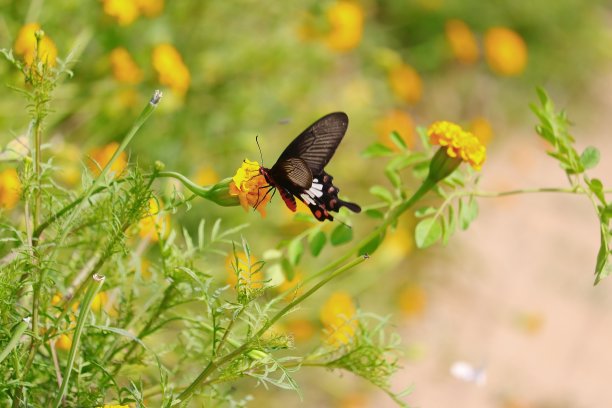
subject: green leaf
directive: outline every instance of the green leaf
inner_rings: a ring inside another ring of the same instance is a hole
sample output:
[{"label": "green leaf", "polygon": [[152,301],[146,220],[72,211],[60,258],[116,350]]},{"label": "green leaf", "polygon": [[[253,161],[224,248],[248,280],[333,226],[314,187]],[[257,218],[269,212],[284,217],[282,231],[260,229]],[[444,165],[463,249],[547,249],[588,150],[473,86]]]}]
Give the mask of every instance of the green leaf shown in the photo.
[{"label": "green leaf", "polygon": [[426,155],[420,152],[411,152],[411,153],[399,156],[392,159],[386,167],[391,168],[397,171],[401,170],[423,160],[426,160]]},{"label": "green leaf", "polygon": [[454,233],[456,229],[456,223],[455,212],[453,207],[449,206],[448,209],[447,216],[443,218],[443,229],[442,244],[445,245],[447,244],[450,238]]},{"label": "green leaf", "polygon": [[384,218],[384,214],[382,211],[374,209],[369,209],[364,212],[364,214],[367,216],[374,219],[382,219]]},{"label": "green leaf", "polygon": [[427,130],[425,127],[419,126],[416,130],[422,144],[426,151],[430,151],[431,150],[431,146],[429,141],[429,137],[427,134]]},{"label": "green leaf", "polygon": [[297,221],[315,223],[316,219],[310,213],[298,212],[294,214],[294,220]]},{"label": "green leaf", "polygon": [[390,138],[395,145],[401,150],[402,150],[406,151],[408,148],[404,140],[401,136],[397,131],[392,131],[390,135]]},{"label": "green leaf", "polygon": [[434,214],[437,210],[435,207],[429,206],[427,207],[423,207],[416,210],[414,214],[417,218],[421,218],[429,216]]},{"label": "green leaf", "polygon": [[332,245],[337,246],[344,244],[351,241],[353,237],[353,233],[352,228],[344,224],[340,224],[332,231],[330,239]]},{"label": "green leaf", "polygon": [[597,285],[601,279],[607,276],[612,272],[612,268],[609,262],[610,255],[609,242],[609,234],[607,230],[607,225],[601,225],[600,232],[600,246],[597,257],[595,272],[596,277],[594,285]]},{"label": "green leaf", "polygon": [[362,153],[362,157],[380,157],[389,156],[393,154],[393,150],[381,143],[375,142],[366,148]]},{"label": "green leaf", "polygon": [[302,243],[301,239],[294,239],[289,244],[287,253],[290,263],[294,266],[298,264],[303,253],[304,249],[303,243]]},{"label": "green leaf", "polygon": [[390,204],[393,203],[393,196],[392,194],[389,190],[384,187],[377,185],[370,187],[370,193],[384,201],[385,201]]},{"label": "green leaf", "polygon": [[580,161],[582,165],[583,165],[585,169],[590,169],[596,167],[600,160],[600,153],[598,149],[589,145],[583,152],[580,156]]},{"label": "green leaf", "polygon": [[315,257],[319,255],[326,243],[327,239],[325,233],[320,230],[314,230],[308,237],[308,241],[311,254]]},{"label": "green leaf", "polygon": [[476,219],[478,212],[478,206],[476,200],[472,197],[471,197],[466,205],[464,200],[459,200],[459,216],[460,226],[462,230],[466,230],[474,219]]},{"label": "green leaf", "polygon": [[585,177],[590,190],[595,194],[600,201],[602,203],[606,203],[605,196],[603,190],[604,188],[602,183],[599,179],[593,178],[594,179],[589,179]]},{"label": "green leaf", "polygon": [[358,251],[359,255],[363,255],[366,254],[370,255],[373,254],[384,240],[385,236],[385,232],[381,232],[381,233],[375,236],[362,246],[360,247]]},{"label": "green leaf", "polygon": [[387,177],[391,183],[395,188],[399,188],[402,185],[400,176],[399,175],[396,170],[388,168],[386,168],[384,172]]},{"label": "green leaf", "polygon": [[415,231],[415,239],[417,247],[421,248],[425,248],[430,246],[440,240],[442,233],[442,226],[437,218],[432,217],[421,220],[417,225]]},{"label": "green leaf", "polygon": [[291,263],[287,258],[283,258],[281,262],[281,265],[283,273],[287,281],[292,281],[295,275],[295,271]]}]

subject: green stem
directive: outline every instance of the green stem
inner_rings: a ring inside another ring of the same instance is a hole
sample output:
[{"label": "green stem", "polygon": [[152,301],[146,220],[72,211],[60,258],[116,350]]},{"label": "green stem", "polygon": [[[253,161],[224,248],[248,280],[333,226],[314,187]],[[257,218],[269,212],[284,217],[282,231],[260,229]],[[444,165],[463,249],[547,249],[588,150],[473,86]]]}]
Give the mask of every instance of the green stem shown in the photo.
[{"label": "green stem", "polygon": [[10,339],[8,343],[0,353],[0,364],[4,360],[9,353],[17,346],[21,337],[27,328],[28,326],[28,321],[24,319],[17,326],[14,330],[13,334]]},{"label": "green stem", "polygon": [[64,372],[61,386],[55,400],[54,407],[58,408],[62,402],[67,392],[71,373],[73,368],[80,341],[84,326],[90,311],[93,300],[103,284],[105,278],[102,276],[94,275],[86,293],[77,321],[77,323],[71,347],[69,353],[67,364]]},{"label": "green stem", "polygon": [[248,340],[243,344],[232,352],[216,360],[212,360],[191,384],[178,396],[178,400],[183,402],[190,398],[193,394],[201,385],[205,383],[206,378],[217,368],[232,360],[234,358],[246,351],[251,344],[262,336],[271,326],[288,312],[313,294],[328,282],[354,267],[365,261],[368,256],[362,256],[339,268],[324,278],[310,289],[306,292],[291,302],[284,308],[276,314],[265,324]]}]

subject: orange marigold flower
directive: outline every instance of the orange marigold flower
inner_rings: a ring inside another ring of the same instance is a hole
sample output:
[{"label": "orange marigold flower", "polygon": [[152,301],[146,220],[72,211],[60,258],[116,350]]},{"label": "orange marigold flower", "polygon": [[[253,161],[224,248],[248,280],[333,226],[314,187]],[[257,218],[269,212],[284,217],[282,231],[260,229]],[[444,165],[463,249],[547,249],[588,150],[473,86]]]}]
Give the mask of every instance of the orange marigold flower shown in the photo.
[{"label": "orange marigold flower", "polygon": [[459,126],[453,123],[445,121],[440,121],[432,124],[428,130],[428,134],[430,141],[433,145],[439,145],[446,149],[446,154],[451,158],[457,158],[470,164],[475,169],[479,171],[486,158],[486,149],[472,133],[465,131]]},{"label": "orange marigold flower", "polygon": [[137,19],[140,13],[139,8],[135,0],[102,0],[104,13],[116,19],[119,25],[127,26]]},{"label": "orange marigold flower", "polygon": [[414,147],[415,139],[414,123],[410,115],[404,111],[397,109],[390,111],[377,122],[376,127],[379,139],[387,146],[398,151],[398,147],[390,140],[390,134],[394,131],[398,132],[402,137],[409,148]]},{"label": "orange marigold flower", "polygon": [[244,252],[239,252],[234,255],[234,252],[227,255],[225,262],[225,267],[227,274],[227,284],[238,289],[238,285],[244,287],[250,290],[262,288],[264,283],[264,275],[261,269],[262,265],[257,263],[257,260],[252,254],[249,260]]},{"label": "orange marigold flower", "polygon": [[246,211],[251,207],[256,207],[262,216],[266,216],[265,208],[270,199],[270,195],[265,194],[266,189],[260,188],[268,185],[264,176],[259,173],[259,164],[255,161],[250,161],[245,159],[242,165],[237,171],[229,185],[229,191],[230,195],[238,197],[242,206]]},{"label": "orange marigold flower", "polygon": [[154,198],[149,199],[149,207],[148,214],[138,222],[139,232],[139,236],[142,238],[147,238],[156,243],[160,237],[166,238],[170,232],[170,215],[161,213],[161,207],[159,201]]},{"label": "orange marigold flower", "polygon": [[139,9],[141,13],[147,17],[151,18],[160,15],[164,8],[164,0],[134,0]]},{"label": "orange marigold flower", "polygon": [[[91,150],[90,155],[91,162],[88,164],[94,174],[99,175],[101,171],[109,162],[115,152],[119,147],[118,142],[111,142],[105,146]],[[113,163],[109,171],[115,176],[119,175],[124,171],[127,166],[127,155],[124,150]]]},{"label": "orange marigold flower", "polygon": [[62,350],[69,351],[72,345],[72,337],[66,334],[60,334],[57,338],[55,345],[57,349]]},{"label": "orange marigold flower", "polygon": [[359,45],[363,34],[364,16],[363,8],[355,2],[346,0],[340,0],[332,5],[327,11],[327,18],[331,28],[325,39],[326,44],[334,51],[345,52],[351,50]]},{"label": "orange marigold flower", "polygon": [[112,50],[110,54],[111,70],[112,68],[113,75],[117,81],[130,84],[138,84],[142,79],[143,75],[142,71],[126,49],[122,47],[119,47]]},{"label": "orange marigold flower", "polygon": [[471,121],[470,126],[470,130],[479,140],[485,146],[489,144],[494,135],[492,126],[488,120],[482,117],[476,117]]},{"label": "orange marigold flower", "polygon": [[357,321],[355,320],[356,308],[350,295],[345,292],[334,292],[323,305],[320,311],[320,319],[325,329],[329,334],[326,340],[330,345],[339,346],[349,343],[354,336],[357,326]]},{"label": "orange marigold flower", "polygon": [[[41,30],[40,24],[36,23],[30,23],[23,26],[18,33],[14,46],[14,50],[16,54],[22,56],[27,66],[31,65],[35,57],[37,41],[35,35],[37,31]],[[57,49],[54,43],[49,36],[45,35],[39,41],[38,59],[49,66],[56,66]]]},{"label": "orange marigold flower", "polygon": [[479,52],[477,41],[473,33],[465,22],[455,19],[446,21],[445,28],[446,37],[454,56],[460,63],[467,64],[473,64],[478,60]]},{"label": "orange marigold flower", "polygon": [[485,48],[486,58],[489,65],[494,72],[500,75],[510,76],[517,75],[523,72],[526,66],[528,54],[526,44],[521,36],[514,31],[503,27],[495,27],[488,30],[485,36]]},{"label": "orange marigold flower", "polygon": [[390,69],[388,76],[389,83],[394,94],[401,100],[409,104],[414,104],[421,100],[423,88],[422,79],[416,70],[411,66],[404,63],[400,63]]},{"label": "orange marigold flower", "polygon": [[152,61],[153,66],[158,75],[158,79],[160,84],[168,86],[179,95],[184,95],[189,87],[190,83],[190,73],[181,56],[177,50],[171,44],[160,44],[154,48],[153,52]]},{"label": "orange marigold flower", "polygon": [[19,200],[22,187],[17,171],[13,168],[9,168],[0,172],[0,208],[11,209],[15,207]]},{"label": "orange marigold flower", "polygon": [[301,318],[297,318],[289,321],[285,323],[287,331],[292,335],[297,343],[305,342],[311,338],[315,332],[315,328],[313,324],[309,319]]}]

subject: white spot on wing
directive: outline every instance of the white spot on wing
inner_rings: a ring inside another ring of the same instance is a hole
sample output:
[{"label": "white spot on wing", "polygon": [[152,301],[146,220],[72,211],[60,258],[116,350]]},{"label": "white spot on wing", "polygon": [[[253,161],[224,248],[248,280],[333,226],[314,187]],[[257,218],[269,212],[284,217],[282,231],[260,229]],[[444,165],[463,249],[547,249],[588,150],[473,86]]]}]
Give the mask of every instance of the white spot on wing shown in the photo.
[{"label": "white spot on wing", "polygon": [[313,182],[311,188],[312,189],[320,190],[320,192],[323,188],[323,185],[319,183],[316,183],[313,179]]},{"label": "white spot on wing", "polygon": [[307,194],[302,193],[301,195],[300,195],[305,202],[312,205],[315,205],[315,203],[313,199]]}]

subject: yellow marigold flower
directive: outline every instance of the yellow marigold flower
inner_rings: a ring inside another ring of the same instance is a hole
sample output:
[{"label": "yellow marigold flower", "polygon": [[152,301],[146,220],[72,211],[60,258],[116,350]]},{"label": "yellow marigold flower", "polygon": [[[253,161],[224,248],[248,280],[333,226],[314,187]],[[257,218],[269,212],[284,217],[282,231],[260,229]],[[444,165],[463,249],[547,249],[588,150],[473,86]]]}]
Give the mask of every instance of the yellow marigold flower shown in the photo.
[{"label": "yellow marigold flower", "polygon": [[158,75],[160,84],[168,86],[179,95],[184,95],[189,87],[190,83],[190,73],[178,51],[171,44],[160,44],[154,48],[152,59],[153,66]]},{"label": "yellow marigold flower", "polygon": [[[105,146],[91,150],[90,155],[91,162],[88,164],[94,174],[99,175],[101,171],[109,162],[115,151],[119,148],[119,144],[116,142],[111,142]],[[119,175],[124,171],[127,166],[127,155],[124,150],[117,158],[112,165],[109,171],[115,176]]]},{"label": "yellow marigold flower", "polygon": [[465,131],[459,126],[453,123],[445,121],[440,121],[432,124],[428,130],[428,134],[431,144],[443,146],[448,157],[453,158],[457,158],[470,164],[475,169],[479,171],[486,158],[486,149],[472,133]]},{"label": "yellow marigold flower", "polygon": [[151,18],[160,15],[164,8],[164,0],[135,0],[136,3],[141,13],[147,17]]},{"label": "yellow marigold flower", "polygon": [[13,168],[9,168],[0,172],[0,208],[11,209],[15,207],[19,200],[22,186],[17,171]]},{"label": "yellow marigold flower", "polygon": [[66,334],[61,334],[57,337],[55,345],[57,349],[66,351],[71,349],[72,343],[72,337]]},{"label": "yellow marigold flower", "polygon": [[521,36],[516,32],[504,27],[495,27],[488,30],[485,36],[485,48],[486,58],[489,65],[494,72],[500,75],[510,76],[517,75],[523,72],[526,66],[528,53],[526,44]]},{"label": "yellow marigold flower", "polygon": [[[36,45],[37,41],[35,37],[35,33],[42,28],[38,23],[30,23],[23,26],[18,33],[14,46],[15,54],[22,56],[27,65],[32,65],[36,51]],[[57,49],[53,41],[46,35],[41,38],[39,45],[38,56],[40,61],[50,66],[56,66]]]},{"label": "yellow marigold flower", "polygon": [[107,291],[97,293],[92,302],[91,306],[91,310],[96,313],[100,313],[104,310],[108,315],[115,318],[118,314],[117,310],[114,305],[112,301],[111,296],[110,297]]},{"label": "yellow marigold flower", "polygon": [[400,292],[398,301],[400,310],[406,317],[418,317],[422,315],[425,309],[427,299],[425,290],[419,285],[411,284],[406,287]]},{"label": "yellow marigold flower", "polygon": [[116,19],[119,24],[125,26],[130,24],[137,19],[140,13],[138,5],[135,0],[102,0],[104,13]]},{"label": "yellow marigold flower", "polygon": [[315,328],[313,324],[309,319],[301,318],[297,318],[289,321],[285,323],[286,328],[288,332],[292,335],[297,344],[308,340],[313,336],[315,332]]},{"label": "yellow marigold flower", "polygon": [[230,195],[238,197],[243,208],[246,210],[257,205],[257,209],[263,217],[266,215],[265,208],[270,199],[270,194],[266,195],[266,189],[260,188],[268,185],[264,176],[259,173],[259,164],[255,161],[250,161],[245,159],[242,165],[237,171],[229,185],[229,191]]},{"label": "yellow marigold flower", "polygon": [[409,104],[414,104],[420,101],[423,89],[422,79],[415,69],[411,66],[404,63],[400,63],[390,69],[388,76],[389,83],[394,94],[401,100]]},{"label": "yellow marigold flower", "polygon": [[471,121],[470,126],[470,130],[479,140],[483,145],[487,146],[493,137],[493,129],[489,121],[482,117],[476,117]]},{"label": "yellow marigold flower", "polygon": [[460,63],[467,64],[473,64],[479,59],[479,51],[476,39],[473,33],[465,22],[455,19],[451,19],[446,22],[445,27],[445,33],[452,52],[454,56]]},{"label": "yellow marigold flower", "polygon": [[170,232],[170,218],[169,214],[162,214],[159,201],[152,197],[149,201],[149,210],[147,215],[138,222],[139,234],[140,238],[147,238],[154,242],[158,241],[160,237],[166,238]]},{"label": "yellow marigold flower", "polygon": [[111,70],[112,68],[113,75],[117,81],[130,84],[137,84],[142,80],[143,74],[141,70],[126,49],[122,47],[119,47],[112,50],[110,54]]},{"label": "yellow marigold flower", "polygon": [[261,264],[256,264],[257,260],[252,254],[249,260],[244,252],[238,252],[235,257],[234,252],[227,255],[225,262],[225,267],[227,274],[227,284],[236,289],[240,281],[240,286],[244,286],[250,289],[258,289],[263,287],[264,281],[264,276],[261,268]]},{"label": "yellow marigold flower", "polygon": [[354,335],[357,327],[357,322],[354,318],[356,313],[356,309],[351,297],[347,292],[334,292],[323,305],[320,311],[320,319],[324,327],[329,334],[326,340],[330,345],[338,346],[346,344],[350,342]]},{"label": "yellow marigold flower", "polygon": [[346,0],[340,0],[333,4],[327,11],[327,18],[331,28],[325,39],[325,41],[329,48],[335,51],[343,52],[351,50],[358,46],[362,38],[364,21],[364,11],[362,7],[355,2]]},{"label": "yellow marigold flower", "polygon": [[409,148],[414,147],[415,139],[414,123],[410,115],[402,110],[396,109],[389,112],[379,120],[377,121],[376,128],[379,139],[382,143],[396,151],[400,149],[390,139],[390,134],[394,131],[398,132],[402,137]]}]

